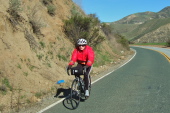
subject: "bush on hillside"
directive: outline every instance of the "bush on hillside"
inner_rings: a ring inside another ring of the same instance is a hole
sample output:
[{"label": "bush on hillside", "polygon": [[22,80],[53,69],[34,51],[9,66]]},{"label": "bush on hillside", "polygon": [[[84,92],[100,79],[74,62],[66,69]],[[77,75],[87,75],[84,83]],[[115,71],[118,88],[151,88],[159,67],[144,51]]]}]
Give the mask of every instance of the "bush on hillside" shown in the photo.
[{"label": "bush on hillside", "polygon": [[111,26],[106,24],[107,23],[102,23],[101,26],[102,31],[103,31],[108,37],[110,33],[111,34],[112,33],[112,29]]},{"label": "bush on hillside", "polygon": [[170,47],[170,39],[166,42],[166,46]]},{"label": "bush on hillside", "polygon": [[77,44],[76,43],[79,38],[83,38],[87,40],[89,45],[93,46],[93,47],[102,42],[105,38],[106,37],[101,36],[99,33],[100,30],[98,26],[99,25],[99,21],[97,22],[96,18],[90,17],[91,16],[85,17],[79,15],[76,15],[72,16],[69,20],[65,20],[64,25],[64,31],[65,33],[73,44]]},{"label": "bush on hillside", "polygon": [[21,0],[9,0],[9,8],[7,9],[7,13],[8,12],[10,16],[8,18],[10,23],[11,23],[13,30],[14,31],[18,30],[17,29],[17,25],[20,25],[21,28],[23,26],[19,23],[22,22],[24,20],[22,16],[20,14],[22,10],[21,4]]},{"label": "bush on hillside", "polygon": [[119,43],[123,45],[122,46],[126,48],[127,50],[131,49],[129,47],[129,43],[127,39],[123,36],[117,33],[117,34],[114,35]]},{"label": "bush on hillside", "polygon": [[42,0],[42,3],[45,5],[47,5],[53,2],[53,0]]},{"label": "bush on hillside", "polygon": [[93,22],[94,25],[99,26],[100,26],[100,21],[96,15],[97,14],[91,14],[87,15],[91,18],[92,18]]},{"label": "bush on hillside", "polygon": [[42,0],[42,3],[47,7],[48,13],[49,15],[54,16],[55,14],[56,7],[55,6],[53,3],[53,0]]},{"label": "bush on hillside", "polygon": [[9,3],[8,13],[12,16],[14,20],[18,21],[20,18],[19,12],[21,11],[21,1],[19,0],[10,0]]},{"label": "bush on hillside", "polygon": [[51,16],[55,15],[55,13],[56,7],[54,5],[50,4],[51,5],[47,5],[48,12]]}]

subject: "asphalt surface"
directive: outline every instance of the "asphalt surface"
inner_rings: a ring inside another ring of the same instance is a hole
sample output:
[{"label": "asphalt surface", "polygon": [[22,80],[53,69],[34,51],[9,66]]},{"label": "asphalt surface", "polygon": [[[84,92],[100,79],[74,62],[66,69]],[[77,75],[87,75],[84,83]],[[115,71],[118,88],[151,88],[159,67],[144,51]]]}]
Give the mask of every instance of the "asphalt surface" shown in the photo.
[{"label": "asphalt surface", "polygon": [[168,56],[169,58],[170,56],[170,49],[166,48],[153,47],[145,46],[137,46],[135,47],[140,47],[154,50],[162,52]]},{"label": "asphalt surface", "polygon": [[62,102],[50,108],[42,113],[81,113],[79,112],[88,113],[144,113],[170,113],[170,100],[169,102],[170,94],[170,64],[165,57],[158,52],[147,49],[140,48],[136,47],[131,47],[136,50],[137,54],[131,61],[122,67],[92,85],[92,91],[89,99],[83,102],[81,102],[77,109],[73,110],[68,109],[64,106],[67,106],[67,103],[63,104]]}]

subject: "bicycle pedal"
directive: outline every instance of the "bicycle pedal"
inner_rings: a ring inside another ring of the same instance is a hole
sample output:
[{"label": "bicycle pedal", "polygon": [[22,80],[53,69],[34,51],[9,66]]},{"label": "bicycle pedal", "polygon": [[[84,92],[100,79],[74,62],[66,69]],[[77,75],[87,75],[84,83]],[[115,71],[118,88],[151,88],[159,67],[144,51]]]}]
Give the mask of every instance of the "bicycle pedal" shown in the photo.
[{"label": "bicycle pedal", "polygon": [[89,97],[90,96],[85,96],[86,101]]}]

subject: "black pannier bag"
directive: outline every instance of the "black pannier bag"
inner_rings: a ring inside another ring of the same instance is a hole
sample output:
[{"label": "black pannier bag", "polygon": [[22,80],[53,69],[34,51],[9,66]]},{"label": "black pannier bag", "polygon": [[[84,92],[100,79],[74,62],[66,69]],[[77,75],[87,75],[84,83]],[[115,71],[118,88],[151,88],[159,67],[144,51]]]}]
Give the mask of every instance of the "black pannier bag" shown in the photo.
[{"label": "black pannier bag", "polygon": [[84,75],[84,71],[83,68],[80,68],[74,67],[72,68],[71,69],[71,75]]}]

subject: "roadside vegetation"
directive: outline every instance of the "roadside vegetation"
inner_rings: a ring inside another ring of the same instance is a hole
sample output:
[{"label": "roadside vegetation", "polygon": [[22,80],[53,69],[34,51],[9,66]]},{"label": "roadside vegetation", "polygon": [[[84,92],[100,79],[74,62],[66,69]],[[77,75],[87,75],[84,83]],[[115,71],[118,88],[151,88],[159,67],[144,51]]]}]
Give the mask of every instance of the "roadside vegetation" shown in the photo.
[{"label": "roadside vegetation", "polygon": [[166,46],[170,47],[170,39],[166,42]]},{"label": "roadside vegetation", "polygon": [[72,44],[76,44],[76,43],[79,38],[83,38],[87,40],[89,45],[90,45],[94,47],[101,43],[101,42],[105,40],[105,37],[100,34],[100,30],[99,28],[100,22],[97,17],[93,16],[84,16],[76,14],[74,15],[70,18],[71,19],[65,20],[64,29],[64,31],[67,36],[72,43]]}]

